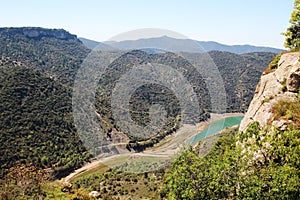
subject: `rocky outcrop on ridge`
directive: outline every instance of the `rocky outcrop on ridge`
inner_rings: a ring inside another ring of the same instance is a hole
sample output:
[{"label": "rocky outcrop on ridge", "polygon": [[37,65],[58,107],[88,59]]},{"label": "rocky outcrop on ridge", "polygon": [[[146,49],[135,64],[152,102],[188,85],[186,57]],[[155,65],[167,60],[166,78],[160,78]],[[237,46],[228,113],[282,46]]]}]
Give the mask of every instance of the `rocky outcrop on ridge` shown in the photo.
[{"label": "rocky outcrop on ridge", "polygon": [[81,42],[77,37],[76,35],[71,34],[63,29],[48,29],[37,27],[25,27],[17,28],[11,27],[13,28],[0,28],[0,32],[3,34],[7,33],[8,34],[20,35],[24,35],[29,38],[38,39],[44,37],[50,37],[58,39],[66,40],[73,39]]}]

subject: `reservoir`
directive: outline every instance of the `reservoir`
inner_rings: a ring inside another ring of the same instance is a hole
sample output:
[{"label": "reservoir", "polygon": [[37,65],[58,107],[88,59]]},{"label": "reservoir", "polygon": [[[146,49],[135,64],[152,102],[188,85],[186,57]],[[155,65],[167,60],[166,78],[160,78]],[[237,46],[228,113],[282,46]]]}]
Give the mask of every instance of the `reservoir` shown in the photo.
[{"label": "reservoir", "polygon": [[196,144],[196,143],[202,139],[213,135],[219,132],[228,127],[234,126],[240,124],[243,118],[243,116],[237,116],[235,117],[229,117],[210,123],[207,128],[206,127],[203,131],[191,138],[190,143],[192,145]]}]

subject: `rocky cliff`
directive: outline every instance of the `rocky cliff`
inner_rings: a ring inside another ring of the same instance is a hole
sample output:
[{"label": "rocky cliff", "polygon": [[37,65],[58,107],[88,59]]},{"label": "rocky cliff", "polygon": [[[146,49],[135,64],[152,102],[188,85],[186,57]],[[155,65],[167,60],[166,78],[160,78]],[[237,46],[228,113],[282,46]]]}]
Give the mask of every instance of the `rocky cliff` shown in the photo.
[{"label": "rocky cliff", "polygon": [[76,35],[71,34],[68,32],[62,29],[48,29],[37,27],[25,27],[17,28],[11,27],[13,28],[0,28],[0,32],[3,34],[8,33],[6,34],[13,35],[24,35],[29,38],[38,39],[44,37],[52,37],[58,39],[66,40],[73,39],[79,41],[80,41],[77,37]]},{"label": "rocky cliff", "polygon": [[241,123],[239,130],[242,132],[244,132],[249,124],[255,121],[259,122],[262,127],[264,127],[268,124],[273,124],[283,129],[286,127],[287,122],[286,120],[274,121],[272,119],[272,108],[279,100],[292,101],[296,100],[296,96],[298,92],[300,85],[300,52],[295,52],[293,53],[286,53],[282,55],[278,63],[278,68],[270,73],[264,73],[261,78],[256,88],[255,94],[246,114],[244,118]]}]

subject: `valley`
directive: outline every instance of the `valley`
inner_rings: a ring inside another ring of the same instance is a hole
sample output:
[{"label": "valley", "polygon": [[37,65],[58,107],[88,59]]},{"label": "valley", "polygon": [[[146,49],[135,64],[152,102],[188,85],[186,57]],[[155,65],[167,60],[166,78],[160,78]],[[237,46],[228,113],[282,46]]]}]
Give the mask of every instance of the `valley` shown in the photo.
[{"label": "valley", "polygon": [[[61,180],[69,183],[73,179],[84,174],[86,177],[90,171],[94,173],[96,169],[101,171],[101,167],[107,168],[108,167],[117,167],[125,162],[134,158],[134,162],[138,162],[146,158],[148,162],[153,164],[156,162],[164,162],[172,160],[177,153],[183,148],[187,147],[195,136],[213,123],[225,119],[229,119],[233,117],[239,117],[243,115],[242,113],[236,113],[216,114],[212,113],[212,118],[205,122],[202,122],[196,125],[185,124],[181,127],[174,133],[172,135],[168,136],[162,140],[153,147],[147,149],[140,153],[126,153],[114,155],[108,157],[96,159],[96,160],[81,167],[82,168],[77,169],[66,177]],[[129,169],[128,172],[141,173],[157,170],[157,169],[148,168],[147,170],[143,171],[136,171],[136,169]],[[218,133],[223,130],[217,132],[208,136],[207,137],[210,137]],[[212,146],[207,148],[208,152]],[[206,137],[202,137],[202,140],[206,138]],[[194,140],[193,142],[194,146],[195,144]],[[164,165],[160,166],[164,168]],[[213,142],[211,145],[215,144]],[[217,138],[214,139],[217,140]]]},{"label": "valley", "polygon": [[[36,28],[0,28],[1,70],[1,90],[0,95],[1,103],[1,143],[0,154],[3,155],[1,162],[1,177],[5,177],[6,171],[17,162],[29,162],[40,167],[53,169],[56,177],[61,177],[88,161],[91,157],[79,139],[72,115],[72,86],[76,73],[84,59],[91,51],[83,45],[77,37],[63,30]],[[141,51],[131,51],[113,62],[100,80],[95,105],[100,127],[109,138],[111,132],[123,132],[117,128],[112,116],[112,111],[110,106],[111,96],[115,84],[121,76],[132,68],[134,62],[156,62],[172,66],[177,70],[183,73],[194,89],[199,101],[199,116],[191,118],[191,123],[199,123],[209,118],[210,106],[210,101],[205,81],[201,75],[194,72],[193,66],[185,59],[173,53],[151,54]],[[227,100],[224,106],[227,112],[244,112],[249,104],[260,75],[274,55],[273,53],[252,53],[240,55],[212,50],[209,55],[215,63],[223,77]],[[178,129],[180,119],[179,115],[180,107],[177,99],[171,90],[156,84],[149,84],[138,88],[131,98],[130,111],[133,118],[139,125],[144,126],[150,122],[147,113],[151,105],[157,103],[166,105],[167,115],[167,122],[159,134],[148,140],[143,141],[133,135],[123,135],[124,140],[129,142],[127,146],[135,151],[140,151],[152,146]],[[191,53],[184,55],[201,60],[204,55]],[[13,145],[17,141],[22,154],[16,153],[17,148]],[[64,158],[59,156],[61,150],[64,154]],[[52,148],[56,149],[56,154],[52,153]],[[37,34],[29,34],[30,31]],[[71,142],[66,144],[66,140]]]},{"label": "valley", "polygon": [[[19,28],[0,28],[0,190],[0,199],[30,199],[34,196],[43,199],[96,199],[89,194],[96,193],[98,199],[208,199],[252,198],[258,193],[267,198],[269,194],[280,196],[277,185],[281,185],[286,177],[290,177],[289,185],[284,194],[290,198],[298,194],[295,184],[299,178],[297,170],[297,151],[290,150],[295,146],[299,146],[297,138],[299,134],[299,92],[298,53],[283,53],[275,55],[280,49],[242,45],[228,46],[212,42],[205,43],[194,40],[181,40],[164,36],[131,41],[100,43],[79,38],[75,35],[63,29],[50,29],[35,27],[21,27]],[[77,76],[81,69],[86,69],[89,73],[82,82],[93,80],[99,74],[95,66],[107,63],[94,85],[96,90],[82,87],[79,91],[74,89],[78,81]],[[195,51],[184,43],[204,44],[205,51],[201,52]],[[266,107],[253,115],[258,122],[252,123],[253,102]],[[263,81],[267,77],[276,76],[276,90]],[[160,46],[172,43],[180,44],[170,52]],[[115,59],[100,60],[111,53],[121,54]],[[270,128],[274,120],[282,129]],[[284,150],[284,154],[276,150],[277,145]],[[242,130],[237,130],[242,120]],[[265,94],[256,100],[258,94]],[[277,135],[282,135],[282,140],[278,139]],[[272,185],[264,185],[261,180]],[[292,102],[285,100],[287,95]],[[241,150],[246,147],[252,151]],[[91,46],[100,45],[92,50]],[[242,119],[245,114],[247,121]]]}]

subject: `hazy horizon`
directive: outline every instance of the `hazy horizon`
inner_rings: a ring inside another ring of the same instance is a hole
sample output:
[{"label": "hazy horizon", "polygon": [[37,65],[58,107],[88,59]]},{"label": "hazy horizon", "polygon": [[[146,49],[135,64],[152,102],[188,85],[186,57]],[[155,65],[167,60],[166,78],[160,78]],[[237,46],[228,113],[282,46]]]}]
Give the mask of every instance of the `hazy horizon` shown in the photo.
[{"label": "hazy horizon", "polygon": [[200,42],[215,42],[222,45],[233,46],[240,46],[247,45],[259,47],[275,48],[280,49],[287,49],[283,47],[274,47],[258,45],[250,44],[246,43],[242,44],[228,44],[222,43],[218,41],[211,41],[213,40],[208,41],[198,40],[194,38],[186,38],[174,37],[167,35],[161,35],[159,36],[153,36],[137,38],[124,39],[112,40],[103,41],[99,41],[84,37],[78,36],[76,36],[80,39],[87,39],[93,41],[102,43],[116,42],[133,41],[141,40],[146,39],[152,39],[166,37],[177,39],[179,39],[186,40],[184,39],[190,40],[194,40]]},{"label": "hazy horizon", "polygon": [[77,36],[97,41],[106,41],[118,34],[136,29],[147,28],[167,29],[177,32],[191,39],[202,41],[214,41],[228,45],[240,45],[247,44],[257,46],[264,46],[278,48],[283,48],[284,38],[281,34],[289,25],[290,14],[293,9],[293,0],[282,1],[264,0],[245,1],[231,0],[224,2],[219,0],[213,1],[199,1],[193,0],[188,2],[166,0],[162,1],[155,0],[151,1],[140,1],[136,0],[128,1],[120,1],[116,0],[108,1],[97,1],[93,0],[86,2],[61,1],[41,2],[36,0],[26,1],[19,1],[14,0],[2,2],[2,16],[0,20],[0,27],[21,27],[28,26],[50,28],[62,28]]}]

